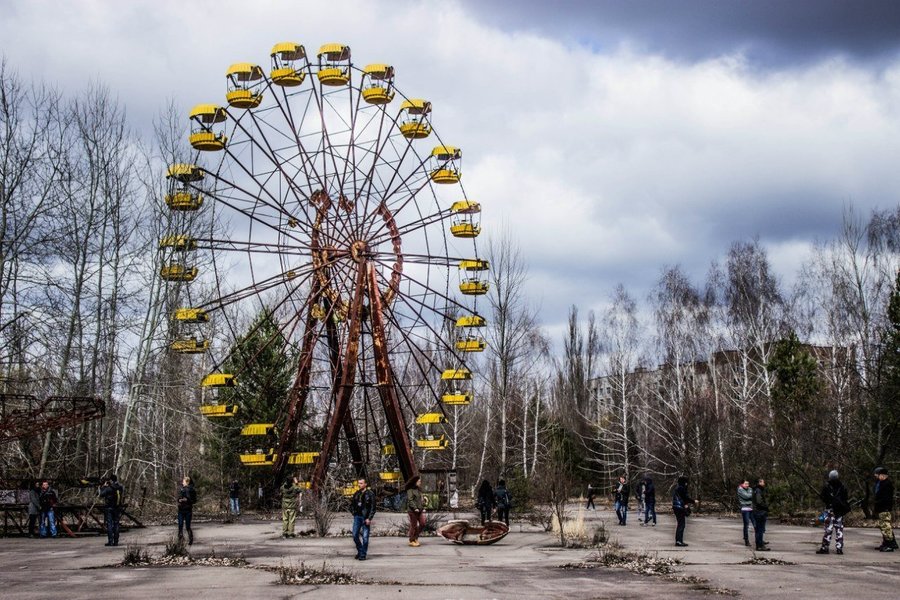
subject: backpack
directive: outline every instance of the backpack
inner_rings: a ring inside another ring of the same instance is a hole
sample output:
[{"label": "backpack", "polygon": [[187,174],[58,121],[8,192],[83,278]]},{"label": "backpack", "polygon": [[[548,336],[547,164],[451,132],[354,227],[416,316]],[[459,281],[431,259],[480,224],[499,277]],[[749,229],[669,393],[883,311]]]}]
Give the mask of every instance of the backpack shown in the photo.
[{"label": "backpack", "polygon": [[496,504],[498,508],[503,509],[507,509],[511,508],[511,499],[508,491],[504,489],[496,492]]},{"label": "backpack", "polygon": [[125,506],[125,487],[118,483],[115,487],[115,495],[116,493],[115,502],[115,507],[121,508]]}]

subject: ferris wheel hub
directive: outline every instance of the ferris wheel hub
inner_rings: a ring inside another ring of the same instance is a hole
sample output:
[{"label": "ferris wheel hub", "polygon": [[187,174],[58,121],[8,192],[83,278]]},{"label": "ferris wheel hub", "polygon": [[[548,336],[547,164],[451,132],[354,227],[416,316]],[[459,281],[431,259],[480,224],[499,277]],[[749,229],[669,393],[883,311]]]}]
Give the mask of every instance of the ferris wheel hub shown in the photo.
[{"label": "ferris wheel hub", "polygon": [[350,254],[353,260],[359,263],[364,261],[368,253],[369,248],[368,243],[364,240],[357,240],[350,245]]}]

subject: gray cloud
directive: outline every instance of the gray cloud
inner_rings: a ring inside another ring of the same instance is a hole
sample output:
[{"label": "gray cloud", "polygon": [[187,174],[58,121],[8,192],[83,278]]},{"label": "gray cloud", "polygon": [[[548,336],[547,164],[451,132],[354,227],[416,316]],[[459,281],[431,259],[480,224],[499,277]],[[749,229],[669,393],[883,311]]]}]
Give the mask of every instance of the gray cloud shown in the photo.
[{"label": "gray cloud", "polygon": [[503,29],[525,29],[607,49],[623,44],[678,59],[693,61],[735,52],[744,53],[757,64],[778,65],[804,63],[839,54],[866,61],[890,58],[900,52],[900,3],[887,0],[644,0],[564,0],[557,2],[526,0],[512,3],[501,0],[462,0],[473,15]]}]

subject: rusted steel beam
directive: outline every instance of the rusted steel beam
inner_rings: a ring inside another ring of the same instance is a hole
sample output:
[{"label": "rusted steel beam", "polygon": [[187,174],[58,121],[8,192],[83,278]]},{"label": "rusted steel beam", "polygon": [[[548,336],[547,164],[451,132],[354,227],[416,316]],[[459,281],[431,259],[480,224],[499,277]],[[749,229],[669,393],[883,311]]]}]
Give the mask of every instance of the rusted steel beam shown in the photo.
[{"label": "rusted steel beam", "polygon": [[[345,437],[347,441],[355,473],[358,478],[366,478],[366,472],[355,424],[352,417],[351,411],[348,410],[342,424]],[[336,324],[333,319],[328,319],[326,323],[326,335],[329,348],[329,354],[332,373],[332,384],[335,388],[340,381],[342,375],[341,354]],[[331,301],[326,298],[326,314],[330,314],[329,306]]]},{"label": "rusted steel beam", "polygon": [[377,285],[374,265],[369,265],[367,270],[370,316],[377,383],[376,385],[383,407],[402,475],[406,481],[419,474],[418,472],[399,399],[396,389],[388,352],[381,294]]},{"label": "rusted steel beam", "polygon": [[335,392],[335,401],[325,433],[322,449],[316,461],[311,484],[313,494],[317,493],[324,482],[330,458],[337,444],[339,432],[346,417],[355,382],[357,360],[359,349],[363,302],[366,283],[366,261],[360,259],[354,292],[349,313],[349,322],[346,353],[342,362],[340,383]]},{"label": "rusted steel beam", "polygon": [[296,377],[289,394],[287,408],[281,430],[272,480],[272,489],[276,490],[283,478],[287,466],[290,453],[296,439],[298,426],[302,416],[309,390],[312,360],[319,329],[319,324],[313,313],[313,309],[320,296],[320,288],[315,280],[311,292],[311,299],[306,308],[305,327],[297,373]]},{"label": "rusted steel beam", "polygon": [[41,400],[33,396],[12,394],[0,394],[0,444],[5,443],[80,424],[101,418],[105,415],[105,404],[102,399],[94,397],[64,396],[51,396]]}]

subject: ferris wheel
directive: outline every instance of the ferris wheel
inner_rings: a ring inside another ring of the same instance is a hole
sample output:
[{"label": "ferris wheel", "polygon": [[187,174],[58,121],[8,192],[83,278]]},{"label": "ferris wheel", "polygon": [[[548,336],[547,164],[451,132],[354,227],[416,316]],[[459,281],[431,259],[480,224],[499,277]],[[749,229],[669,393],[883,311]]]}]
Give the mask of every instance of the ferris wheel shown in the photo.
[{"label": "ferris wheel", "polygon": [[[444,431],[448,414],[472,403],[470,356],[486,349],[477,299],[488,292],[488,263],[477,254],[481,204],[467,197],[461,183],[461,150],[443,141],[432,124],[432,104],[426,99],[407,97],[395,87],[394,67],[379,63],[357,68],[347,45],[326,43],[311,57],[301,43],[285,42],[271,48],[269,73],[256,63],[236,63],[227,68],[225,104],[198,104],[191,112],[190,145],[196,150],[194,163],[170,165],[167,175],[171,230],[159,243],[165,258],[160,274],[185,302],[170,315],[174,323],[171,351],[204,356],[211,368],[201,382],[204,392],[200,410],[207,418],[241,420],[242,432],[257,448],[239,455],[244,466],[271,468],[276,481],[289,469],[306,469],[308,487],[320,489],[328,471],[340,466],[335,453],[348,457],[355,477],[379,475],[383,482],[400,482],[418,474],[417,459],[447,450],[451,441]],[[290,343],[299,351],[293,383],[284,397],[270,399],[280,407],[274,423],[253,422],[241,407],[240,394],[219,394],[226,388],[240,389],[243,374],[222,368],[237,348],[208,337],[209,321],[220,320],[228,325],[235,306],[251,311],[263,308],[285,315],[269,343]],[[310,447],[297,448],[301,431],[313,429],[305,415],[314,414],[321,436]],[[213,297],[195,301],[189,286],[201,280],[215,290]],[[227,221],[231,233],[224,238],[207,223]],[[209,211],[209,219],[195,219],[199,211]]]}]

